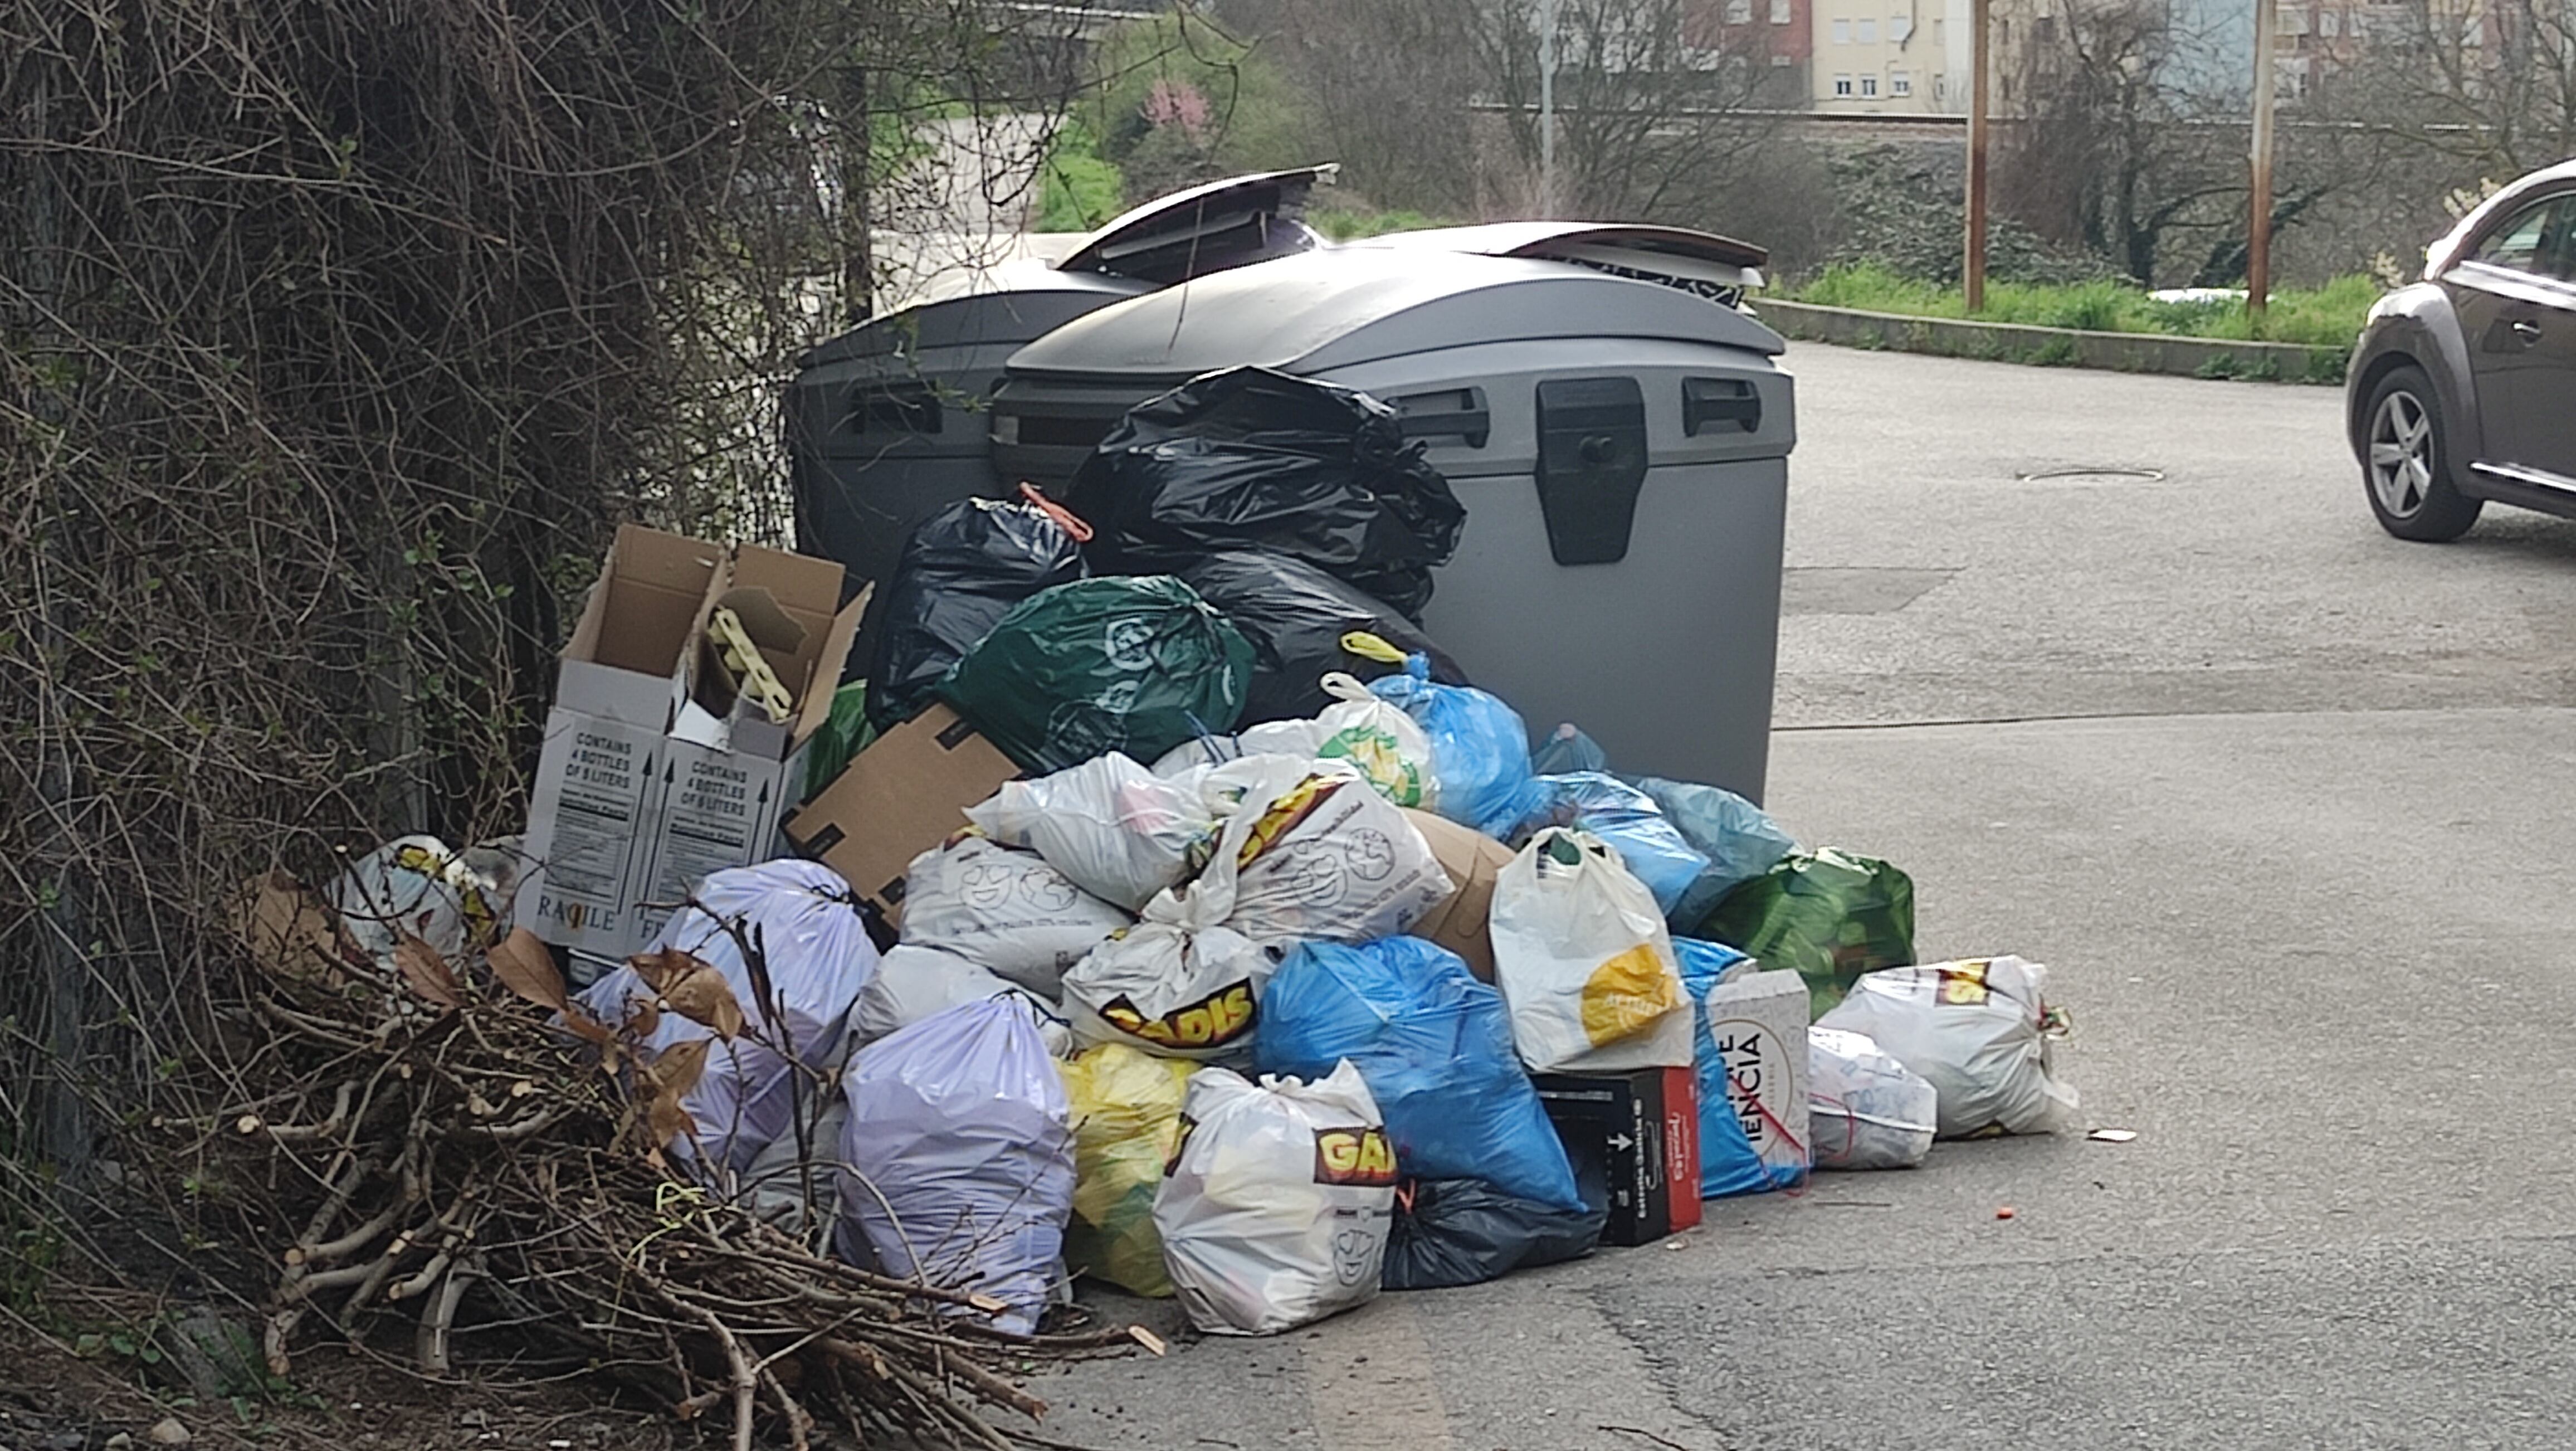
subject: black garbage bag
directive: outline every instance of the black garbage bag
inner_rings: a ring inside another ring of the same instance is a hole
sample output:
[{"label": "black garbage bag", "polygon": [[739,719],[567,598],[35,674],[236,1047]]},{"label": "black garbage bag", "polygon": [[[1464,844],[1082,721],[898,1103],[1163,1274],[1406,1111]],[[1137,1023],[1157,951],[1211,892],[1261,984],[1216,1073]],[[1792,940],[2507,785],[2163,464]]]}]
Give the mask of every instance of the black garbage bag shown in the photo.
[{"label": "black garbage bag", "polygon": [[982,641],[1016,604],[1048,588],[1088,576],[1079,540],[1051,509],[1032,502],[969,498],[946,506],[914,528],[886,587],[873,601],[865,633],[874,641],[865,714],[880,732],[908,719],[932,702],[934,687],[955,663]]},{"label": "black garbage bag", "polygon": [[1232,551],[1213,555],[1181,571],[1179,577],[1244,633],[1256,655],[1241,726],[1316,716],[1334,701],[1318,683],[1322,675],[1339,670],[1364,681],[1402,670],[1403,666],[1344,650],[1341,639],[1352,631],[1373,634],[1406,654],[1421,653],[1429,659],[1433,680],[1452,685],[1471,684],[1453,660],[1417,626],[1392,607],[1298,559],[1254,551]]},{"label": "black garbage bag", "polygon": [[1204,376],[1134,407],[1077,471],[1066,503],[1099,531],[1089,548],[1095,572],[1106,574],[1178,573],[1217,551],[1255,549],[1299,558],[1417,620],[1432,594],[1431,570],[1454,556],[1466,514],[1444,477],[1423,461],[1423,445],[1403,439],[1395,410],[1362,393],[1252,366]]},{"label": "black garbage bag", "polygon": [[1399,1193],[1384,1256],[1380,1285],[1387,1290],[1436,1289],[1480,1283],[1516,1270],[1585,1256],[1597,1244],[1607,1221],[1607,1210],[1564,1209],[1516,1198],[1478,1179],[1418,1180]]}]

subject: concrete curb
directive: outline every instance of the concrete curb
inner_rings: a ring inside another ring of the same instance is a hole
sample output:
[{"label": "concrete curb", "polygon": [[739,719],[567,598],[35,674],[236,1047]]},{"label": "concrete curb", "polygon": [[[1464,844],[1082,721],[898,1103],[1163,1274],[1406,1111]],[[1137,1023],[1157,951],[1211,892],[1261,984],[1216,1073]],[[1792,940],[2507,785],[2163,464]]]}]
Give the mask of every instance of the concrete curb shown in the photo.
[{"label": "concrete curb", "polygon": [[2177,337],[1932,318],[1760,299],[1752,305],[1757,317],[1790,339],[1996,361],[2199,377],[2341,385],[2348,350],[2291,344]]}]

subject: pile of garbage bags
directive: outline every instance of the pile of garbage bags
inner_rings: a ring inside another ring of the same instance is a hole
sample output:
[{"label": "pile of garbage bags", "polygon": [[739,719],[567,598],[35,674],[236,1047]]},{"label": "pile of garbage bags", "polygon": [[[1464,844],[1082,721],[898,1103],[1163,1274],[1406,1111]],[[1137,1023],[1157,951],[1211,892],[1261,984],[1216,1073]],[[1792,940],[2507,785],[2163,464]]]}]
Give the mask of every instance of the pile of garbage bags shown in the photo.
[{"label": "pile of garbage bags", "polygon": [[[772,1154],[802,1105],[832,1114],[832,1245],[853,1260],[965,1295],[1003,1331],[1029,1332],[1070,1282],[1177,1297],[1203,1332],[1274,1334],[1398,1290],[1464,1284],[1696,1224],[1699,1199],[1787,1190],[1815,1172],[1918,1165],[1938,1139],[2076,1127],[2043,967],[2015,957],[1917,965],[1911,879],[1887,861],[1796,841],[1756,805],[1712,785],[1624,775],[1572,725],[1538,744],[1512,705],[1473,685],[1414,622],[1464,513],[1379,406],[1359,395],[1273,377],[1228,375],[1140,409],[1083,471],[1069,503],[971,501],[922,524],[877,612],[866,711],[881,729],[941,702],[1023,773],[973,805],[882,894],[861,894],[817,861],[777,860],[707,875],[649,953],[591,986],[584,1010],[632,1031],[639,1058],[706,1053],[672,1156],[717,1183]],[[1637,1142],[1563,1105],[1635,1092],[1671,1113],[1655,1209],[1599,1171]],[[670,1010],[670,962],[702,961],[743,1008],[730,1026]],[[363,863],[374,894],[440,909],[462,889],[442,855],[414,852],[420,883]]]}]

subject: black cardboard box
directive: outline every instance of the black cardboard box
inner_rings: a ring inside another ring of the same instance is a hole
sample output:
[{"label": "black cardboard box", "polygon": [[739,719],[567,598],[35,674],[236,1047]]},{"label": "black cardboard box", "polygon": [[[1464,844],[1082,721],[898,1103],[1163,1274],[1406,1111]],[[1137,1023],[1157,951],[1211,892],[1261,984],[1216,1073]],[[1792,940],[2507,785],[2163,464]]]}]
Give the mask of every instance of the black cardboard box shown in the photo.
[{"label": "black cardboard box", "polygon": [[1635,1247],[1700,1223],[1696,1080],[1689,1068],[1654,1068],[1613,1075],[1540,1074],[1532,1076],[1542,1104],[1566,1149],[1587,1206],[1599,1209],[1606,1199],[1610,1216],[1602,1237],[1605,1244]]}]

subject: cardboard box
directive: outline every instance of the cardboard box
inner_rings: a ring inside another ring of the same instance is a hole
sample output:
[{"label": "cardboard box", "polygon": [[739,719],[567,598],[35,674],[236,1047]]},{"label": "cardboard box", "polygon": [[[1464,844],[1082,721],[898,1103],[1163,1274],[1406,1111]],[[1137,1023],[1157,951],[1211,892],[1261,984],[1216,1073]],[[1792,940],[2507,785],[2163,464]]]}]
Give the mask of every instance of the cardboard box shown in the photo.
[{"label": "cardboard box", "polygon": [[[805,745],[826,720],[871,590],[863,588],[846,608],[837,608],[845,573],[837,563],[747,544],[730,551],[694,614],[646,868],[637,924],[648,941],[708,873],[783,855],[781,827],[786,808],[801,794]],[[774,720],[756,703],[739,698],[709,639],[708,624],[717,608],[732,609],[794,702],[786,720]]]},{"label": "cardboard box", "polygon": [[1603,1243],[1625,1247],[1649,1243],[1700,1223],[1697,1098],[1694,1072],[1687,1068],[1653,1068],[1615,1075],[1534,1074],[1533,1083],[1575,1170],[1578,1186],[1589,1206],[1609,1205]]},{"label": "cardboard box", "polygon": [[[801,781],[802,747],[827,716],[867,594],[838,609],[844,571],[836,564],[755,546],[732,548],[631,525],[621,528],[563,656],[532,799],[527,849],[534,864],[516,918],[544,941],[611,962],[647,947],[672,909],[707,873],[779,855],[779,818]],[[795,702],[785,721],[739,699],[707,644],[707,623],[718,606],[734,609]]]},{"label": "cardboard box", "polygon": [[1454,894],[1408,930],[1410,935],[1426,939],[1462,957],[1476,979],[1490,984],[1494,979],[1494,963],[1488,923],[1497,873],[1513,859],[1514,853],[1503,844],[1472,829],[1426,812],[1408,809],[1405,813],[1421,832],[1456,888]]},{"label": "cardboard box", "polygon": [[890,921],[898,919],[907,871],[912,858],[934,847],[965,825],[964,810],[985,800],[1021,773],[1013,762],[944,704],[935,706],[870,743],[820,795],[787,818],[783,831],[800,853],[830,866]]},{"label": "cardboard box", "polygon": [[560,659],[557,689],[533,786],[525,848],[533,865],[517,900],[516,921],[547,942],[615,960],[646,946],[640,912],[672,754],[666,732],[679,702],[685,658],[700,610],[719,573],[724,551],[704,542],[630,524],[621,528]]},{"label": "cardboard box", "polygon": [[1808,1088],[1811,1066],[1808,1032],[1809,997],[1802,975],[1784,970],[1749,972],[1714,986],[1704,1000],[1709,1034],[1726,1067],[1728,1104],[1775,1183],[1790,1183],[1804,1176],[1810,1167]]}]

